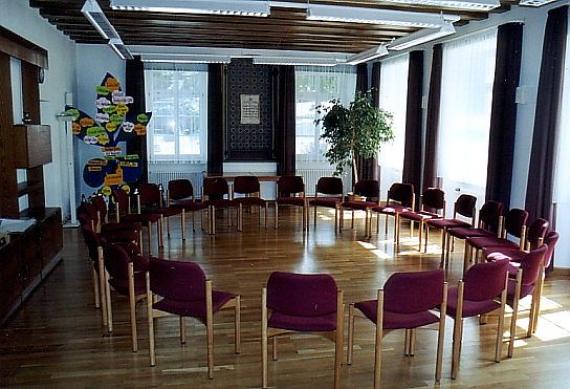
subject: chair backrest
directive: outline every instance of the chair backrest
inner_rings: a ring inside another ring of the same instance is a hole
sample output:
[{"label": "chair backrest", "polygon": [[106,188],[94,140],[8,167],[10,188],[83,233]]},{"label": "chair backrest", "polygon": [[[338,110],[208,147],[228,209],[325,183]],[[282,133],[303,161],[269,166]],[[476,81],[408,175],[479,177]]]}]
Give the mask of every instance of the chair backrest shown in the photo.
[{"label": "chair backrest", "polygon": [[132,260],[127,249],[122,244],[116,243],[104,244],[104,261],[105,267],[111,278],[115,279],[124,280],[128,279],[128,268],[129,264]]},{"label": "chair backrest", "polygon": [[445,192],[438,188],[429,188],[423,191],[422,198],[422,209],[423,209],[435,212],[445,209]]},{"label": "chair backrest", "polygon": [[444,270],[437,270],[433,271],[397,273],[391,275],[384,285],[384,309],[391,312],[407,314],[417,313],[429,310],[434,308],[441,304],[443,300],[443,285],[445,281]]},{"label": "chair backrest", "polygon": [[475,215],[475,211],[477,199],[476,197],[468,194],[461,194],[458,198],[455,204],[454,209],[455,213],[468,218],[473,218]]},{"label": "chair backrest", "polygon": [[293,194],[305,192],[305,187],[302,176],[281,176],[278,181],[277,184],[278,197],[282,196],[287,197]]},{"label": "chair backrest", "polygon": [[316,192],[321,193],[327,195],[343,195],[343,184],[341,178],[337,177],[321,177],[318,181],[316,187]]},{"label": "chair backrest", "polygon": [[115,203],[119,205],[119,212],[122,214],[127,214],[130,212],[129,205],[129,196],[124,190],[120,189],[113,189],[112,194]]},{"label": "chair backrest", "polygon": [[193,197],[194,193],[193,187],[191,181],[187,179],[179,179],[173,180],[168,182],[168,195],[171,200],[179,200],[188,198]]},{"label": "chair backrest", "polygon": [[160,206],[161,202],[161,193],[158,185],[151,183],[141,183],[139,186],[139,193],[141,206]]},{"label": "chair backrest", "polygon": [[203,194],[211,199],[215,198],[219,199],[226,195],[229,195],[229,187],[227,182],[225,178],[221,177],[205,177],[203,183]]},{"label": "chair backrest", "polygon": [[529,253],[525,254],[520,263],[520,268],[523,271],[522,276],[522,285],[534,285],[538,279],[541,275],[541,270],[544,263],[545,255],[548,249],[547,245],[543,245],[536,249],[530,251]]},{"label": "chair backrest", "polygon": [[507,260],[501,260],[497,261],[476,264],[468,269],[463,278],[464,284],[464,299],[472,301],[481,301],[490,300],[498,297],[505,288],[506,283],[506,279],[509,261]]},{"label": "chair backrest", "polygon": [[354,193],[361,196],[366,196],[367,200],[371,198],[375,199],[379,199],[380,194],[379,181],[377,180],[360,180],[355,184],[354,189]]},{"label": "chair backrest", "polygon": [[549,226],[549,222],[542,218],[537,218],[530,224],[527,233],[527,240],[529,243],[531,249],[538,248],[543,242],[544,244],[544,239],[548,231]]},{"label": "chair backrest", "polygon": [[479,222],[482,227],[492,232],[498,232],[499,225],[499,221],[503,211],[503,207],[502,203],[494,201],[486,201],[481,208],[479,212]]},{"label": "chair backrest", "polygon": [[504,225],[506,233],[521,238],[522,229],[526,225],[528,218],[528,211],[516,208],[513,208],[506,213],[505,220],[505,225]]},{"label": "chair backrest", "polygon": [[388,192],[388,201],[393,200],[398,202],[407,207],[412,207],[414,202],[414,188],[413,184],[403,183],[395,183],[391,185],[391,186]]},{"label": "chair backrest", "polygon": [[255,176],[236,176],[234,182],[233,189],[234,193],[246,194],[259,193],[260,191],[260,184],[259,179]]},{"label": "chair backrest", "polygon": [[98,249],[101,245],[101,242],[97,234],[88,226],[81,226],[81,231],[85,242],[87,246],[90,259],[94,262],[98,260]]},{"label": "chair backrest", "polygon": [[101,221],[105,219],[107,215],[108,210],[107,209],[107,204],[103,196],[97,195],[90,198],[90,203],[94,206],[96,210],[99,214],[101,219]]},{"label": "chair backrest", "polygon": [[544,244],[548,247],[547,251],[545,254],[544,263],[545,261],[545,268],[549,267],[551,263],[554,251],[556,244],[559,239],[559,234],[555,231],[550,231],[546,236],[544,240]]},{"label": "chair backrest", "polygon": [[201,300],[205,301],[205,286],[206,276],[204,272],[198,264],[187,261],[177,261],[155,258],[151,258],[149,267],[150,287],[152,292],[167,299],[179,301],[194,301]]},{"label": "chair backrest", "polygon": [[325,274],[316,274],[308,275],[280,272],[275,272],[270,275],[267,285],[267,307],[273,310],[290,315],[311,317],[334,313],[336,312],[337,287],[333,277]]}]

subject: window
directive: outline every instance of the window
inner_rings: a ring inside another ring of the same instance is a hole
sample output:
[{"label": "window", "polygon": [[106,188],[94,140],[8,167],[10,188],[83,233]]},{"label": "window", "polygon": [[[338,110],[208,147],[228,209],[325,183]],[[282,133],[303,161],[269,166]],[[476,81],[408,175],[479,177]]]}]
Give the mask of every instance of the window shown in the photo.
[{"label": "window", "polygon": [[315,110],[315,106],[326,104],[332,99],[336,99],[347,105],[354,100],[356,84],[356,71],[354,67],[348,66],[324,67],[300,66],[295,70],[296,86],[296,157],[298,162],[307,164],[320,163],[328,165],[328,162],[324,156],[327,146],[325,142],[320,139],[321,131],[321,126],[314,123],[318,116]]},{"label": "window", "polygon": [[392,128],[394,135],[394,140],[382,145],[380,150],[378,159],[381,167],[380,188],[382,196],[386,194],[392,183],[401,182],[403,169],[405,141],[405,134],[407,103],[408,75],[409,71],[409,55],[404,55],[381,63],[379,99],[380,103],[380,108],[393,114],[393,124]]},{"label": "window", "polygon": [[481,206],[485,198],[491,109],[492,105],[492,93],[495,69],[497,29],[482,33],[446,43],[443,50],[443,60],[438,147],[438,176],[443,177],[443,188],[446,193],[447,214],[452,214],[453,204],[461,193],[474,194],[478,199],[478,205]]},{"label": "window", "polygon": [[145,75],[147,109],[154,114],[149,126],[148,142],[148,154],[150,163],[169,162],[206,163],[207,150],[207,99],[208,77],[207,66],[202,65],[147,64]]}]

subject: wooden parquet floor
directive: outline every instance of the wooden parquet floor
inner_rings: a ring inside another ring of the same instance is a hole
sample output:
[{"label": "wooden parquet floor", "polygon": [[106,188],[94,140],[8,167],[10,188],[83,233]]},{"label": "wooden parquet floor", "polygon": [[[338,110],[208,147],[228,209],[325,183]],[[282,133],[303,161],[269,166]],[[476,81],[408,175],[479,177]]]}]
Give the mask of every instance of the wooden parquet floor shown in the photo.
[{"label": "wooden parquet floor", "polygon": [[[164,257],[193,260],[200,263],[214,283],[214,288],[242,294],[242,351],[240,355],[233,354],[233,331],[231,310],[215,316],[215,371],[213,380],[207,380],[206,365],[205,329],[198,321],[187,320],[187,344],[179,345],[178,319],[173,317],[159,319],[156,326],[157,367],[149,368],[148,341],[145,303],[138,304],[139,352],[134,354],[130,348],[130,331],[127,300],[113,295],[114,331],[113,336],[103,335],[99,311],[95,310],[86,249],[77,230],[65,230],[64,260],[17,314],[0,331],[0,386],[23,387],[107,388],[118,387],[251,388],[260,387],[260,291],[270,273],[276,270],[309,273],[331,273],[345,293],[345,303],[372,298],[392,272],[434,269],[439,267],[439,235],[434,233],[427,254],[419,255],[415,238],[409,240],[407,230],[402,231],[403,244],[401,253],[394,258],[391,234],[385,240],[382,221],[380,234],[369,241],[363,239],[363,221],[358,219],[355,230],[345,229],[341,235],[335,235],[330,214],[324,210],[320,213],[318,227],[305,236],[301,231],[299,212],[283,210],[279,229],[257,227],[256,215],[246,216],[243,233],[237,233],[220,222],[218,235],[212,237],[189,230],[186,242],[182,243],[177,221],[172,222],[173,232],[162,253]],[[537,334],[532,338],[518,340],[513,359],[505,359],[499,364],[493,362],[496,318],[491,317],[487,325],[480,326],[477,319],[467,319],[464,332],[460,371],[457,381],[450,380],[452,320],[447,320],[442,387],[570,388],[570,280],[562,275],[547,279]],[[300,334],[279,339],[279,361],[269,363],[269,385],[278,388],[332,388],[334,344],[322,337]],[[391,332],[384,338],[382,381],[385,388],[414,388],[434,386],[436,330],[418,330],[415,358],[403,356],[404,331]],[[341,381],[344,388],[371,388],[373,379],[374,328],[371,323],[356,320],[354,365],[343,364]],[[461,276],[462,244],[458,244],[448,276],[451,285]],[[528,301],[524,300],[518,324],[521,337],[527,322]]]}]

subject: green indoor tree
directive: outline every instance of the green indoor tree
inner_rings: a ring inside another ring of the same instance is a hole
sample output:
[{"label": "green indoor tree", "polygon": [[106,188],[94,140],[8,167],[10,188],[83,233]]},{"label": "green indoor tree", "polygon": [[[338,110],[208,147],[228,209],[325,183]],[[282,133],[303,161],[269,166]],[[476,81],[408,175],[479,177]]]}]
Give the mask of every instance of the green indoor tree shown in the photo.
[{"label": "green indoor tree", "polygon": [[358,182],[358,175],[356,167],[356,157],[362,157],[368,159],[376,156],[380,149],[381,144],[394,138],[392,127],[392,114],[374,106],[370,91],[366,93],[357,93],[354,101],[347,107],[343,105],[337,100],[331,100],[328,105],[320,105],[315,108],[320,118],[314,121],[317,125],[321,123],[323,132],[321,136],[329,146],[325,156],[332,165],[336,165],[335,175],[341,175],[351,168],[354,175],[354,182]]}]

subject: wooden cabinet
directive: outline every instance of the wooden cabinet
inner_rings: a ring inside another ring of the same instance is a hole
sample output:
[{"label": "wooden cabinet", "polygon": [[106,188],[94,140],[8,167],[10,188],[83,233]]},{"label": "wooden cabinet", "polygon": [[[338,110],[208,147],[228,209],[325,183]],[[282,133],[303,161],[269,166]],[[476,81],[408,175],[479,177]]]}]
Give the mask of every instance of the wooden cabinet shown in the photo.
[{"label": "wooden cabinet", "polygon": [[51,148],[51,142],[50,127],[45,125],[15,125],[12,129],[13,153],[14,167],[22,169],[27,169],[41,166],[52,161]]},{"label": "wooden cabinet", "polygon": [[9,315],[11,311],[21,303],[23,289],[21,275],[21,258],[20,253],[21,243],[19,237],[13,237],[8,245],[0,249],[0,323]]}]

